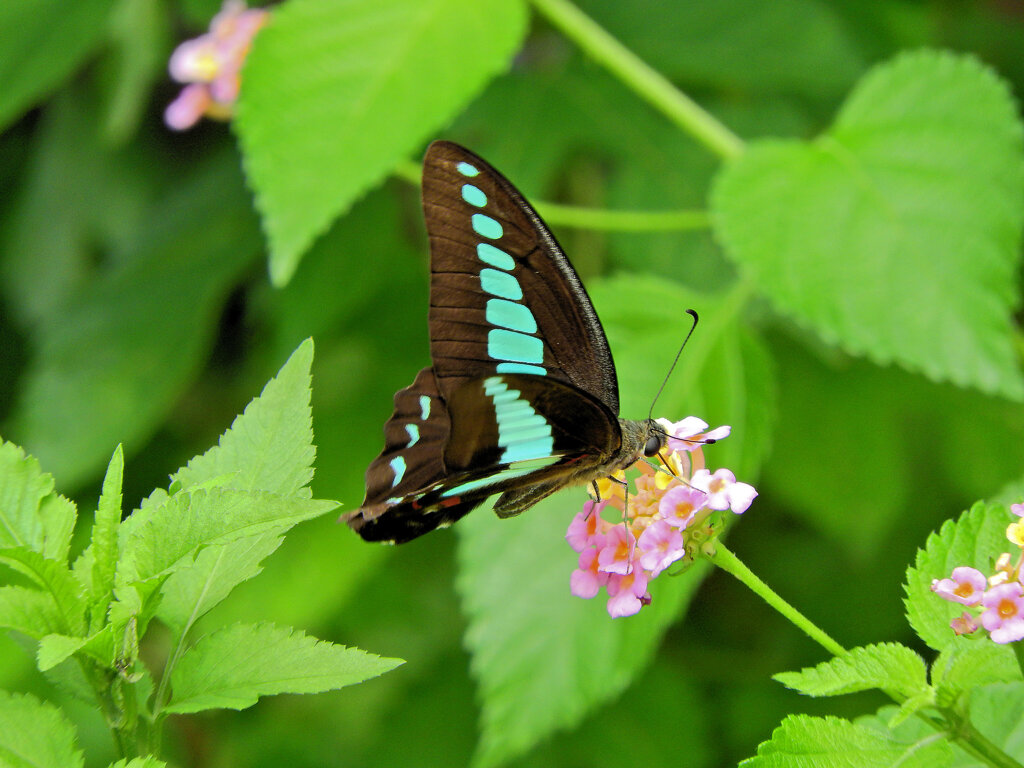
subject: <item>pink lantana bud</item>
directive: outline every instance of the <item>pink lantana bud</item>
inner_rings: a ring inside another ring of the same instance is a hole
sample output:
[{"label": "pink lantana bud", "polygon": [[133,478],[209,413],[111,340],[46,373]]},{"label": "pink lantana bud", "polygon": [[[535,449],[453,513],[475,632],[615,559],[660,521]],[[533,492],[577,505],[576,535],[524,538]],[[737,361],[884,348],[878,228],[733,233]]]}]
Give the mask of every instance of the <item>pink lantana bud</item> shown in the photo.
[{"label": "pink lantana bud", "polygon": [[932,581],[931,590],[942,598],[966,605],[975,605],[979,603],[987,586],[986,577],[979,571],[971,567],[961,566],[952,570],[952,578]]},{"label": "pink lantana bud", "polygon": [[982,598],[982,604],[986,610],[982,613],[980,620],[983,627],[990,632],[991,639],[996,643],[1003,644],[1016,641],[1024,638],[1024,588],[1019,582],[1013,581],[989,589]]},{"label": "pink lantana bud", "polygon": [[1024,517],[1024,503],[1018,503],[1010,505],[1010,511],[1014,514],[1020,517]]},{"label": "pink lantana bud", "polygon": [[607,573],[618,574],[626,574],[634,570],[632,559],[636,541],[634,534],[623,525],[615,525],[607,532],[604,547],[599,550],[599,570]]},{"label": "pink lantana bud", "polygon": [[961,616],[954,619],[950,623],[953,630],[957,635],[965,635],[974,633],[980,628],[974,616],[968,612],[964,612]]},{"label": "pink lantana bud", "polygon": [[608,612],[613,618],[635,615],[645,604],[649,604],[651,598],[647,592],[648,576],[643,570],[635,569],[631,573],[624,575],[615,574],[610,576],[606,586],[609,596],[607,607]]},{"label": "pink lantana bud", "polygon": [[650,578],[655,577],[671,564],[683,557],[685,553],[682,533],[664,520],[659,520],[650,524],[640,536],[637,542],[637,550],[639,554],[639,565],[645,570],[650,572]]},{"label": "pink lantana bud", "polygon": [[574,596],[586,599],[594,598],[598,593],[600,588],[608,582],[609,575],[598,570],[597,550],[592,547],[581,552],[578,561],[578,568],[572,572],[570,579],[571,592]]}]

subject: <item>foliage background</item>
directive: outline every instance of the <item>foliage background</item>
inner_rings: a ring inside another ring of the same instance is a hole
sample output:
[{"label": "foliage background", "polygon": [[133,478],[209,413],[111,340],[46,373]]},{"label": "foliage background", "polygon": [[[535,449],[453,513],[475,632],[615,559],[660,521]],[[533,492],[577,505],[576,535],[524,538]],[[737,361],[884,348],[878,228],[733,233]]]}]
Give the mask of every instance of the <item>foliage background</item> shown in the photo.
[{"label": "foliage background", "polygon": [[[253,92],[240,121],[241,142],[222,124],[175,136],[161,125],[162,107],[175,95],[163,68],[175,41],[196,34],[218,7],[207,0],[14,1],[0,8],[0,428],[6,438],[26,446],[85,511],[94,505],[106,459],[118,441],[127,447],[125,506],[132,507],[167,474],[210,445],[304,337],[315,337],[314,425],[319,446],[314,494],[354,508],[362,498],[362,472],[379,447],[393,392],[426,363],[426,250],[416,191],[405,180],[372,183],[399,161],[392,135],[380,128],[387,103],[324,136],[295,135],[285,113],[276,124],[262,124]],[[1020,482],[1024,416],[1017,402],[846,355],[775,312],[763,298],[747,298],[741,343],[742,375],[720,349],[685,356],[660,410],[676,418],[696,412],[714,424],[731,422],[737,430],[711,464],[728,464],[759,485],[762,496],[729,537],[730,547],[770,583],[847,646],[894,639],[913,645],[899,592],[914,551],[944,518]],[[266,618],[407,662],[399,671],[351,689],[316,697],[275,697],[250,710],[180,720],[172,751],[182,765],[463,765],[478,747],[480,693],[471,673],[466,615],[480,615],[469,580],[475,552],[498,543],[502,529],[485,511],[467,523],[457,565],[456,534],[443,531],[391,551],[365,544],[327,519],[300,526],[268,563],[265,574],[237,591],[216,618]],[[1002,75],[1018,98],[1024,85],[1024,9],[1017,3],[749,0],[654,5],[588,0],[579,7],[743,137],[812,137],[827,129],[855,83],[874,64],[921,45],[971,52]],[[439,79],[402,118],[414,160],[430,137],[465,143],[501,169],[532,199],[617,209],[707,208],[709,184],[720,162],[535,16],[508,73],[500,56],[476,85]],[[518,765],[624,766],[646,760],[698,767],[728,765],[752,753],[786,712],[825,712],[855,716],[881,703],[867,695],[825,703],[797,696],[769,679],[771,673],[815,663],[821,652],[721,573],[700,584],[684,618],[671,625],[648,664],[622,695],[590,713],[582,706],[566,717],[581,722],[520,758]],[[634,233],[553,227],[595,298],[618,360],[625,416],[644,413],[682,334],[682,307],[713,316],[737,272],[708,231]],[[325,174],[296,180],[300,200],[307,184],[310,214],[327,230],[307,245],[287,242],[272,222],[273,262],[240,159],[254,184],[275,170],[259,164],[259,133],[355,159],[351,176]],[[28,657],[8,638],[0,640],[0,687],[50,694]],[[73,708],[85,750],[103,765],[111,754],[105,730],[96,714]],[[275,84],[286,91],[320,63],[299,55],[288,63],[254,49],[253,70],[277,66],[294,79]],[[511,649],[545,641],[558,627],[523,626],[506,638]],[[553,691],[585,681],[589,667],[539,683],[536,707],[543,713],[545,682]],[[535,514],[560,515],[567,523],[582,497],[567,493]],[[432,4],[488,28],[472,0]],[[359,198],[344,216],[311,210],[334,196]],[[514,573],[489,597],[529,601]],[[669,586],[681,601],[698,586],[692,574]],[[387,74],[399,86],[417,74],[415,61]],[[518,15],[509,10],[506,46],[516,51]],[[544,572],[567,581],[574,557]],[[370,55],[356,38],[339,56]],[[388,9],[411,13],[416,4],[389,1]]]}]

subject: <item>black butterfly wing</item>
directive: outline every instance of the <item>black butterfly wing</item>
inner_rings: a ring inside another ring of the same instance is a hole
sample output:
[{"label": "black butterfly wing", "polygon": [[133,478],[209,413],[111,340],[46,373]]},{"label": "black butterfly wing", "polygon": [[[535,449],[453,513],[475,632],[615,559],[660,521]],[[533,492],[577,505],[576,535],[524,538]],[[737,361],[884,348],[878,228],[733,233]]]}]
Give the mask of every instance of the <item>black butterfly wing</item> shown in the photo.
[{"label": "black butterfly wing", "polygon": [[[450,142],[434,142],[425,156],[422,195],[431,251],[430,332],[433,367],[420,372],[413,384],[395,395],[395,411],[385,427],[386,448],[367,470],[367,493],[362,507],[345,518],[365,539],[402,542],[459,519],[494,493],[511,492],[510,515],[525,508],[543,493],[553,491],[621,447],[616,374],[605,335],[581,282],[550,232],[518,191],[483,159]],[[539,493],[524,496],[531,487]]]},{"label": "black butterfly wing", "polygon": [[615,368],[604,332],[582,283],[549,230],[513,185],[482,159],[458,145],[441,141],[432,143],[425,156],[423,175],[423,206],[431,250],[431,303],[429,317],[432,358],[441,392],[447,395],[468,379],[485,377],[493,373],[534,373],[562,381],[592,396],[617,417],[619,405]]}]

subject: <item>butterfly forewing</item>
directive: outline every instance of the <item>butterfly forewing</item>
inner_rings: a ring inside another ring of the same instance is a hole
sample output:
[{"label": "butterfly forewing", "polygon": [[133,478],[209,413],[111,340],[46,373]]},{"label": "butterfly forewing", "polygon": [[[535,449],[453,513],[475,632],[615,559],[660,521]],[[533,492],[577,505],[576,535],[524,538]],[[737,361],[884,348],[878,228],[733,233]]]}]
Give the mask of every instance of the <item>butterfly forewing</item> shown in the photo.
[{"label": "butterfly forewing", "polygon": [[470,151],[449,142],[432,143],[423,162],[423,207],[431,249],[431,303],[429,316],[432,357],[441,392],[448,395],[466,379],[482,378],[496,372],[546,375],[585,391],[617,416],[618,394],[615,371],[605,335],[581,282],[550,232],[523,197],[500,173]]}]

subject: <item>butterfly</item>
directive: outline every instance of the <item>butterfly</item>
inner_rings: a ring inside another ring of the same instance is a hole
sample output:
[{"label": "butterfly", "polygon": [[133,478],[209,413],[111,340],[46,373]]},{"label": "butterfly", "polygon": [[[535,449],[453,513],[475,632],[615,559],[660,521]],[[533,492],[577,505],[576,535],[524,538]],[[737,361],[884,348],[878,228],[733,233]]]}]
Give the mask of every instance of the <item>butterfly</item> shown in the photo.
[{"label": "butterfly", "polygon": [[384,427],[385,449],[366,469],[366,496],[360,508],[342,518],[366,540],[401,543],[455,522],[491,496],[500,494],[493,509],[500,518],[517,515],[563,487],[592,483],[661,450],[667,435],[651,418],[638,421],[620,419],[616,372],[605,334],[583,284],[546,225],[514,186],[484,160],[457,144],[439,140],[428,147],[423,164],[422,203],[431,248],[429,325],[432,366],[421,370],[411,385],[394,395],[394,412]]}]

